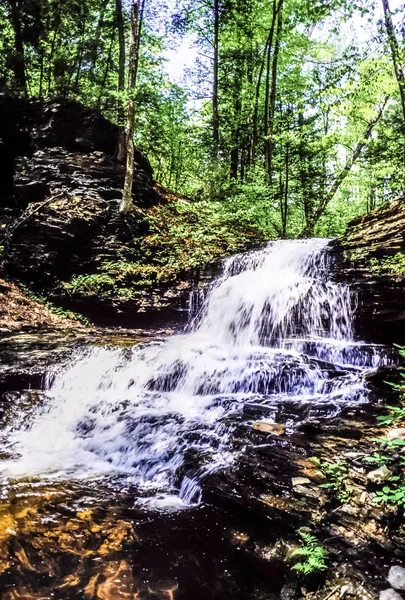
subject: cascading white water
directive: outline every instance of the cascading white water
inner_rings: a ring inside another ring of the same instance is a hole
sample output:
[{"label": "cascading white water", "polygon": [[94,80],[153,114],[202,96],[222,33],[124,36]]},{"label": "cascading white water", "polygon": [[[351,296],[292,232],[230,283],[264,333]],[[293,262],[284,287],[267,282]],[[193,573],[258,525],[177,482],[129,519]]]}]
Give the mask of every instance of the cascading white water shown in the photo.
[{"label": "cascading white water", "polygon": [[193,314],[188,333],[175,336],[162,343],[135,346],[131,349],[90,348],[72,355],[71,364],[59,368],[48,375],[45,400],[28,419],[24,417],[7,431],[8,444],[15,457],[3,464],[7,477],[34,476],[77,479],[112,476],[137,487],[140,496],[152,498],[157,505],[166,506],[175,500],[187,503],[198,500],[198,481],[208,472],[230,463],[232,459],[227,418],[247,404],[271,406],[276,402],[342,403],[363,401],[368,396],[363,380],[364,370],[378,365],[383,359],[375,348],[352,341],[352,301],[348,288],[328,280],[329,260],[326,240],[274,242],[263,249],[230,258],[225,264],[223,275],[213,284],[197,314]]}]

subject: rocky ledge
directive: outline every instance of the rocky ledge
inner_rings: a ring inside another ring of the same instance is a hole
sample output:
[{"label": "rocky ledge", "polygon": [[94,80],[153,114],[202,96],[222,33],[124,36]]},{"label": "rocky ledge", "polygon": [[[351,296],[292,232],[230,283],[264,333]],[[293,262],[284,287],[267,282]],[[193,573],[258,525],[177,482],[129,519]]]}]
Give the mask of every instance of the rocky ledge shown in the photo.
[{"label": "rocky ledge", "polygon": [[156,258],[150,214],[158,206],[189,200],[170,193],[155,182],[149,161],[137,150],[135,154],[133,197],[136,210],[124,216],[119,211],[125,168],[116,158],[119,129],[99,113],[74,101],[51,101],[43,103],[4,98],[0,102],[0,150],[3,168],[0,178],[0,243],[6,276],[29,287],[36,295],[45,297],[63,308],[83,313],[97,323],[134,326],[176,321],[185,316],[190,289],[194,275],[193,271],[179,268],[163,269]]},{"label": "rocky ledge", "polygon": [[[382,396],[392,405],[399,401],[381,380],[394,376],[395,370],[384,369],[367,375],[372,392],[369,404],[347,407],[339,412],[334,405],[305,405],[298,403],[279,404],[269,411],[246,405],[240,424],[236,426],[233,435],[235,447],[240,450],[239,457],[230,469],[208,476],[205,481],[203,497],[206,502],[238,518],[239,525],[230,538],[244,559],[279,585],[277,598],[284,600],[296,598],[372,600],[378,598],[399,600],[402,596],[390,589],[389,570],[394,566],[405,576],[405,538],[403,505],[381,498],[397,487],[394,476],[402,475],[401,449],[405,435],[404,423],[400,421],[385,426],[377,419],[388,412],[381,403]],[[315,567],[309,574],[293,569],[299,557],[302,565],[310,557],[315,558],[316,548],[321,549],[328,570]],[[294,558],[294,550],[304,546],[304,553]],[[397,443],[396,451],[389,447]]]},{"label": "rocky ledge", "polygon": [[357,303],[355,328],[358,336],[367,340],[389,343],[404,343],[405,337],[405,197],[386,205],[370,213],[357,218],[350,223],[343,238],[334,242],[333,246],[336,259],[335,277],[339,280],[348,283],[357,296]]}]

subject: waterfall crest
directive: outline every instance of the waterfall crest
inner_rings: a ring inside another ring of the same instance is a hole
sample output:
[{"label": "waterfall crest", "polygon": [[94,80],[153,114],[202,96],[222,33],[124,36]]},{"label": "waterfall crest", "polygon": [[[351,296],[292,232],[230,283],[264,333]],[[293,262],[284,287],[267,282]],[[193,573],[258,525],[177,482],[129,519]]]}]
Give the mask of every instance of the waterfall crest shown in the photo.
[{"label": "waterfall crest", "polygon": [[3,465],[7,477],[17,477],[38,475],[54,478],[84,479],[105,476],[117,484],[136,486],[139,497],[163,507],[171,502],[188,504],[199,500],[199,483],[206,473],[230,464],[235,456],[230,441],[231,419],[248,405],[266,408],[280,402],[295,402],[338,405],[365,401],[368,395],[363,378],[364,370],[380,365],[385,358],[376,348],[353,340],[353,300],[347,287],[329,280],[330,258],[327,248],[328,240],[276,241],[263,249],[232,257],[225,262],[222,276],[211,286],[197,311],[192,315],[187,333],[174,336],[164,342],[135,346],[131,349],[107,348],[89,348],[76,353],[70,362],[49,373],[43,402],[29,418],[25,416],[7,432],[8,444],[16,458]]}]

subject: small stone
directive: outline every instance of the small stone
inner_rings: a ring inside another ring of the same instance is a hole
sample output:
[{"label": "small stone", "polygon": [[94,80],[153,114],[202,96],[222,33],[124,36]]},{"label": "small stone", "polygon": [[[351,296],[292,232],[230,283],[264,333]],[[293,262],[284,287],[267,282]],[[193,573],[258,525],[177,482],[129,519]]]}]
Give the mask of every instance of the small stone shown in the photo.
[{"label": "small stone", "polygon": [[390,588],[380,592],[379,599],[380,600],[403,600],[401,595],[399,594],[394,590]]},{"label": "small stone", "polygon": [[258,421],[252,424],[253,429],[262,432],[267,433],[271,433],[275,435],[279,436],[284,434],[286,428],[284,424],[280,424],[263,421]]},{"label": "small stone", "polygon": [[292,478],[292,485],[293,487],[301,485],[306,485],[311,484],[311,480],[307,478],[303,477],[296,477]]},{"label": "small stone", "polygon": [[365,504],[368,500],[369,496],[367,492],[363,491],[360,496],[359,501],[361,504]]},{"label": "small stone", "polygon": [[394,589],[399,590],[405,590],[405,568],[397,565],[390,568],[389,574],[387,579],[389,583]]},{"label": "small stone", "polygon": [[383,466],[375,470],[370,472],[367,474],[367,478],[372,482],[376,483],[380,483],[384,481],[389,480],[393,475],[392,471],[385,466],[387,465],[383,465]]},{"label": "small stone", "polygon": [[340,599],[344,598],[348,596],[355,596],[356,594],[356,587],[353,583],[349,583],[341,587],[340,594]]},{"label": "small stone", "polygon": [[386,436],[386,439],[391,440],[400,439],[405,440],[405,428],[397,428],[389,431]]}]

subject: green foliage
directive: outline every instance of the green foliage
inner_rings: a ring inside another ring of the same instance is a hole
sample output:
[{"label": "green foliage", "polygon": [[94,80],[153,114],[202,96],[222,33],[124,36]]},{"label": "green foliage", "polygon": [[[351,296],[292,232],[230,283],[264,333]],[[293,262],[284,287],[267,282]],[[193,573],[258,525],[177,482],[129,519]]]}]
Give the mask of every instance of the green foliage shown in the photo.
[{"label": "green foliage", "polygon": [[291,568],[306,576],[322,571],[327,569],[326,560],[327,556],[327,552],[325,548],[321,546],[318,540],[315,536],[302,532],[298,532],[302,540],[302,547],[290,552],[289,559],[298,560]]},{"label": "green foliage", "polygon": [[392,458],[391,456],[387,455],[383,455],[378,452],[373,452],[370,456],[366,456],[362,459],[364,462],[378,465],[379,467],[382,466],[387,465],[391,462]]},{"label": "green foliage", "polygon": [[372,273],[377,276],[382,276],[386,275],[400,277],[400,278],[405,277],[405,254],[399,252],[392,256],[388,256],[384,258],[374,258],[370,260],[370,269]]},{"label": "green foliage", "polygon": [[[328,237],[340,235],[351,218],[382,205],[405,188],[403,130],[404,126],[398,87],[385,36],[378,29],[373,7],[341,0],[314,3],[283,0],[282,21],[276,45],[275,8],[282,6],[280,0],[229,0],[217,3],[219,14],[215,15],[215,3],[193,0],[164,3],[147,0],[142,26],[135,98],[135,143],[150,159],[156,179],[165,186],[196,200],[195,206],[210,225],[222,232],[223,241],[206,231],[197,251],[197,237],[172,225],[171,231],[181,246],[183,237],[196,247],[183,257],[169,244],[174,268],[199,266],[217,254],[214,247],[241,248],[241,237],[295,237],[302,233]],[[118,89],[119,40],[114,2],[103,0],[28,0],[24,2],[3,2],[0,6],[0,88],[5,93],[36,98],[73,98],[100,110],[114,122],[123,120],[117,107],[128,104],[129,93]],[[168,72],[167,55],[181,43],[199,48],[182,81]],[[340,32],[354,23],[365,24],[370,31],[370,40],[354,44]],[[404,258],[398,256],[383,264],[371,264],[379,272],[404,277]],[[129,4],[122,2],[126,49],[129,45]],[[385,99],[388,105],[373,129],[373,135],[367,136],[367,124],[373,123]],[[214,95],[213,48],[218,51],[219,75]],[[97,287],[97,282],[75,282],[81,289]],[[218,101],[219,118],[213,116],[214,96]],[[277,67],[272,74],[276,47],[279,49]],[[218,131],[214,135],[214,120],[218,121]],[[273,30],[270,52],[267,43]],[[234,232],[226,240],[228,227]],[[355,154],[355,164],[348,164]]]},{"label": "green foliage", "polygon": [[21,289],[23,290],[24,294],[30,298],[34,301],[45,306],[49,310],[60,317],[68,319],[79,322],[85,325],[91,325],[88,319],[79,313],[64,309],[54,304],[46,298],[42,296],[33,293],[29,288],[24,285],[20,285]]},{"label": "green foliage", "polygon": [[[381,489],[377,490],[373,502],[380,504],[383,503],[393,508],[400,507],[405,508],[405,486],[404,479],[405,457],[402,453],[405,446],[405,440],[400,438],[396,439],[376,438],[376,440],[384,449],[385,455],[375,452],[370,456],[362,459],[367,462],[375,462],[381,466],[388,465],[395,472],[387,483]],[[405,419],[405,408],[401,406],[387,406],[388,414],[376,418],[380,425],[389,426],[396,422]],[[401,398],[405,398],[405,380],[399,383],[386,382],[400,393]],[[405,347],[398,346],[400,357],[405,358]],[[405,379],[405,372],[403,367],[399,367],[401,378]]]},{"label": "green foliage", "polygon": [[373,503],[383,503],[387,504],[392,507],[405,507],[405,484],[398,485],[400,486],[393,487],[386,485],[380,490],[376,491],[376,495],[373,499]]},{"label": "green foliage", "polygon": [[[380,425],[392,425],[394,422],[399,421],[405,418],[405,408],[398,406],[388,406],[387,404],[386,408],[390,413],[386,415],[381,415],[377,417],[377,421],[378,421]],[[400,391],[403,391],[403,386],[399,384],[392,384],[391,382],[391,386]]]},{"label": "green foliage", "polygon": [[83,274],[73,277],[69,283],[65,283],[64,287],[69,293],[78,294],[85,296],[103,296],[115,288],[115,280],[108,275],[96,273],[94,274]]},{"label": "green foliage", "polygon": [[346,483],[348,473],[348,469],[346,464],[340,461],[333,463],[323,462],[314,457],[312,460],[319,468],[324,476],[326,477],[327,481],[326,483],[319,485],[326,490],[328,494],[335,498],[342,503],[346,502],[349,498],[352,492],[352,490]]}]

